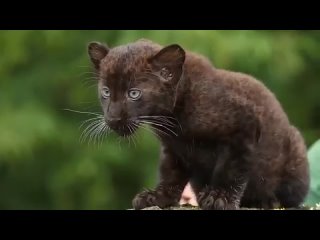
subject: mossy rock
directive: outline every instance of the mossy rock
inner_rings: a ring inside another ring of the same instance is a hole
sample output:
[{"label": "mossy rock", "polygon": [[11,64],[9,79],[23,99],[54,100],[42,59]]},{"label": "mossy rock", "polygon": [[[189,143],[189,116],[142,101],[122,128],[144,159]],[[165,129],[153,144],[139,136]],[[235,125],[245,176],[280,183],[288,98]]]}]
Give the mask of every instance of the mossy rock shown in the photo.
[{"label": "mossy rock", "polygon": [[[202,210],[198,207],[197,207],[189,205],[181,205],[183,206],[172,207],[161,209],[160,207],[156,206],[148,207],[141,210]],[[286,208],[272,209],[275,210],[320,210],[320,203],[312,207],[308,206],[302,206],[298,208],[294,208],[284,209]],[[251,208],[242,208],[239,210],[263,210],[265,209]],[[134,209],[129,209],[132,210]]]}]

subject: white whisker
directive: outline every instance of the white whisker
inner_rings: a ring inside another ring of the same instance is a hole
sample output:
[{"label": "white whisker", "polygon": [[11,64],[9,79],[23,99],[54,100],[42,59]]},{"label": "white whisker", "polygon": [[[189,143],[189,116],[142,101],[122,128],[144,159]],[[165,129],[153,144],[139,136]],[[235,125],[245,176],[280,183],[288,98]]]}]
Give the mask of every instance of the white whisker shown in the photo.
[{"label": "white whisker", "polygon": [[140,119],[150,121],[157,122],[155,123],[163,124],[169,127],[176,127],[176,125],[168,120],[166,119],[156,118],[140,117],[138,118]]},{"label": "white whisker", "polygon": [[155,132],[151,130],[147,127],[143,125],[138,125],[134,123],[133,123],[136,127],[140,127],[145,130],[149,132],[156,137],[160,139],[162,138]]},{"label": "white whisker", "polygon": [[69,109],[62,109],[64,110],[77,113],[88,114],[99,116],[100,116],[102,115],[98,113],[86,112],[80,111]]},{"label": "white whisker", "polygon": [[91,131],[91,127],[92,127],[101,122],[101,120],[99,119],[97,120],[96,120],[92,122],[85,128],[80,136],[80,143],[83,136],[85,140],[87,133]]},{"label": "white whisker", "polygon": [[145,118],[156,119],[164,121],[168,123],[170,123],[174,125],[174,123],[172,121],[176,122],[178,125],[181,131],[183,131],[182,128],[181,124],[180,123],[176,118],[168,116],[139,116],[139,118]]},{"label": "white whisker", "polygon": [[98,131],[103,123],[104,122],[101,122],[97,124],[97,125],[91,133],[90,135],[88,145],[93,139],[93,141],[95,145],[96,139],[96,135]]},{"label": "white whisker", "polygon": [[[84,142],[89,136],[91,139],[92,133],[99,125],[99,122],[95,122],[86,133],[84,136]],[[88,146],[90,142],[89,140],[88,144]]]},{"label": "white whisker", "polygon": [[[150,125],[148,125],[148,127],[143,125],[139,126],[143,129],[144,129],[150,132],[158,138],[161,139],[161,136],[156,132],[158,131],[168,136],[172,136],[167,133],[162,131],[162,130],[155,128]],[[150,128],[152,129],[149,129]]]},{"label": "white whisker", "polygon": [[84,121],[82,123],[79,127],[80,130],[82,126],[88,122],[100,119],[103,119],[103,116],[96,116],[98,117],[91,118]]},{"label": "white whisker", "polygon": [[81,135],[81,137],[83,136],[83,141],[85,141],[89,135],[90,137],[92,133],[99,125],[100,125],[102,121],[101,120],[97,120],[89,124],[89,126],[83,131],[83,135]]},{"label": "white whisker", "polygon": [[102,146],[103,140],[103,135],[106,130],[106,124],[103,124],[103,127],[100,132],[98,138],[98,147],[100,143],[100,146]]},{"label": "white whisker", "polygon": [[136,147],[136,143],[135,143],[134,139],[133,135],[134,137],[134,130],[132,126],[132,123],[129,123],[128,127],[130,132],[129,140],[131,138],[133,142],[135,147]]},{"label": "white whisker", "polygon": [[94,134],[94,145],[96,145],[96,141],[97,141],[97,145],[99,148],[99,135],[104,126],[104,122],[101,122],[99,125],[99,126],[96,130]]},{"label": "white whisker", "polygon": [[147,121],[143,120],[144,121],[140,121],[147,124],[150,124],[156,126],[161,127],[169,131],[176,136],[178,136],[178,134],[164,125],[163,124],[159,124],[151,121]]}]

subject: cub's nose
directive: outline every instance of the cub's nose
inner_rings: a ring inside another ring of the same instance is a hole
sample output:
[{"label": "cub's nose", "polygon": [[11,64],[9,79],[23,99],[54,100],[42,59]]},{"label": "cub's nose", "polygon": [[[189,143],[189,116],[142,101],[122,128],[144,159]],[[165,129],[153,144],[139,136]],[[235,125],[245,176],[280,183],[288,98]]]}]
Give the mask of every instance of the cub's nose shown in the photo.
[{"label": "cub's nose", "polygon": [[120,118],[107,118],[106,121],[109,126],[110,127],[114,129],[115,129],[119,128],[122,123],[122,119]]}]

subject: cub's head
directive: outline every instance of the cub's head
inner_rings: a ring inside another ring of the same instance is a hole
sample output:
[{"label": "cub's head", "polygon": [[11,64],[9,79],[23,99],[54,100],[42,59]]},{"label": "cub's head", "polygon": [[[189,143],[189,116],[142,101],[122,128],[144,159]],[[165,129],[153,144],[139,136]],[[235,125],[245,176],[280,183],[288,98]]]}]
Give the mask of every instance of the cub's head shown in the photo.
[{"label": "cub's head", "polygon": [[88,54],[99,79],[98,90],[105,121],[109,127],[121,136],[126,136],[130,135],[142,124],[149,124],[151,128],[157,129],[159,133],[163,132],[172,135],[172,128],[175,123],[170,115],[174,107],[176,94],[176,88],[183,72],[183,66],[185,59],[185,52],[179,45],[175,44],[164,47],[145,40],[139,40],[139,41],[126,45],[110,48],[104,44],[96,42],[89,43],[88,48]]}]

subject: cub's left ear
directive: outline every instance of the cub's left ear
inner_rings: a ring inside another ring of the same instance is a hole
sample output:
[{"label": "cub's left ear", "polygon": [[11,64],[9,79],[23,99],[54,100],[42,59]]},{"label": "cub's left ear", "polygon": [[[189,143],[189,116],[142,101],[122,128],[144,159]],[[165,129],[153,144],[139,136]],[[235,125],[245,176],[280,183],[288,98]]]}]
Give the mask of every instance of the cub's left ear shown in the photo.
[{"label": "cub's left ear", "polygon": [[177,44],[173,44],[165,47],[161,50],[154,56],[149,59],[148,62],[156,66],[182,66],[185,60],[185,52],[183,48]]},{"label": "cub's left ear", "polygon": [[106,45],[99,42],[90,42],[88,45],[87,50],[91,61],[94,65],[96,69],[99,69],[101,60],[108,54],[109,50],[109,49]]}]

